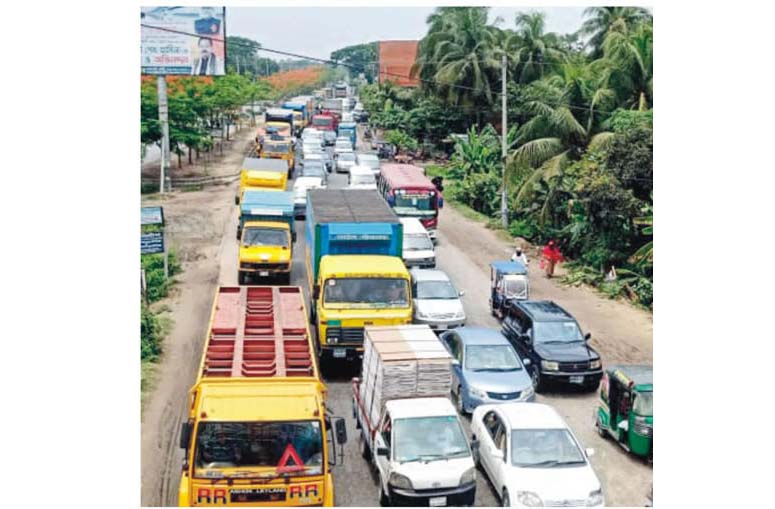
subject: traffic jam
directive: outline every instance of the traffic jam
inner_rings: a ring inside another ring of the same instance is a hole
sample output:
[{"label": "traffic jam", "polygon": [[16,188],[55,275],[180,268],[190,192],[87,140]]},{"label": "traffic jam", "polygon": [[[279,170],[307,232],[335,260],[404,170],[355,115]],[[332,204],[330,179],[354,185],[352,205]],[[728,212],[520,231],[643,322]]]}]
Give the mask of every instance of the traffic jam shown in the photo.
[{"label": "traffic jam", "polygon": [[[590,460],[596,450],[585,446],[557,408],[536,399],[546,391],[597,394],[588,424],[623,453],[649,465],[653,455],[653,390],[651,365],[612,365],[589,343],[591,335],[559,302],[532,299],[526,256],[520,252],[489,262],[488,308],[500,328],[471,324],[453,275],[441,270],[437,259],[438,225],[444,218],[443,180],[427,176],[424,167],[395,162],[388,147],[360,137],[367,115],[350,85],[342,81],[307,96],[294,97],[268,108],[252,149],[242,162],[237,193],[237,285],[217,288],[195,385],[189,393],[188,414],[180,429],[179,445],[185,453],[178,493],[179,505],[341,506],[341,481],[335,494],[335,478],[355,468],[372,472],[374,501],[384,506],[482,506],[477,494],[483,477],[498,503],[507,507],[599,507],[607,504],[604,486]],[[351,406],[335,415],[328,404],[328,381],[346,366],[353,370]],[[363,464],[345,465],[344,448],[356,448]],[[348,182],[341,188],[331,185],[335,175],[344,175]]]}]

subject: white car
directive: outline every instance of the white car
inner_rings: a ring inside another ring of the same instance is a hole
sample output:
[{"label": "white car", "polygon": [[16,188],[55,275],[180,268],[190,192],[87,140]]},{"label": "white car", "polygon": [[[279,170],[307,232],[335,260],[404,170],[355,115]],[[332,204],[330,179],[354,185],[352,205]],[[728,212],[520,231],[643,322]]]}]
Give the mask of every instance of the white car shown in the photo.
[{"label": "white car", "polygon": [[342,122],[353,122],[353,113],[351,112],[344,112],[342,116]]},{"label": "white car", "polygon": [[410,272],[413,291],[413,323],[426,324],[438,333],[448,329],[453,329],[465,325],[466,317],[463,305],[460,299],[464,292],[458,292],[450,280],[447,274],[440,270],[411,268]]},{"label": "white car", "polygon": [[337,173],[342,172],[348,172],[351,167],[355,165],[355,156],[354,152],[351,151],[347,152],[340,152],[335,154],[336,160],[336,169]]},{"label": "white car", "polygon": [[326,186],[320,177],[306,177],[302,176],[296,178],[293,185],[294,201],[294,217],[304,217],[306,214],[306,210],[307,190],[312,189],[325,188]]},{"label": "white car", "polygon": [[376,154],[364,153],[358,153],[357,156],[357,164],[361,166],[365,166],[371,168],[375,176],[380,175],[380,160]]},{"label": "white car", "polygon": [[402,259],[407,267],[413,267],[432,268],[436,267],[435,247],[426,229],[417,218],[401,217],[399,219],[403,226],[403,236]]},{"label": "white car", "polygon": [[371,189],[376,190],[377,188],[376,181],[373,173],[370,168],[354,165],[349,168],[348,183],[348,189]]},{"label": "white car", "polygon": [[488,404],[478,406],[472,415],[471,428],[475,459],[489,478],[505,507],[599,507],[605,504],[600,481],[587,459],[595,452],[591,449],[584,449],[560,415],[550,406],[538,403],[514,403]]}]

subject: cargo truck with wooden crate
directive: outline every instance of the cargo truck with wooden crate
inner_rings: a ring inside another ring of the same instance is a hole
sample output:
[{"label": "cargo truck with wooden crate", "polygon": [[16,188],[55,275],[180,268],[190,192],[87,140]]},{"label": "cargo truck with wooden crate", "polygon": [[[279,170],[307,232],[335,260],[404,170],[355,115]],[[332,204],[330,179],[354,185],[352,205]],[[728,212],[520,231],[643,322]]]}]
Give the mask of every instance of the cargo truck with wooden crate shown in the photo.
[{"label": "cargo truck with wooden crate", "polygon": [[366,327],[361,378],[353,378],[353,412],[359,432],[359,445],[362,456],[373,463],[378,473],[378,490],[381,505],[424,506],[469,506],[474,504],[476,485],[476,472],[471,447],[454,406],[449,399],[452,382],[452,358],[428,325],[404,325],[402,326]]},{"label": "cargo truck with wooden crate", "polygon": [[402,241],[402,226],[396,215],[374,190],[313,189],[308,192],[306,216],[306,260],[311,296],[310,308],[317,333],[318,349],[322,359],[335,358],[356,359],[363,350],[363,326],[368,325],[391,325],[412,323],[412,304],[409,274],[401,259]]},{"label": "cargo truck with wooden crate", "polygon": [[337,457],[336,446],[346,443],[345,419],[333,417],[326,410],[326,388],[321,380],[306,317],[302,293],[300,287],[220,287],[216,293],[197,379],[189,394],[187,420],[181,425],[180,446],[185,450],[178,502],[180,506],[216,506],[233,505],[256,506],[334,506],[334,487],[331,468]]}]

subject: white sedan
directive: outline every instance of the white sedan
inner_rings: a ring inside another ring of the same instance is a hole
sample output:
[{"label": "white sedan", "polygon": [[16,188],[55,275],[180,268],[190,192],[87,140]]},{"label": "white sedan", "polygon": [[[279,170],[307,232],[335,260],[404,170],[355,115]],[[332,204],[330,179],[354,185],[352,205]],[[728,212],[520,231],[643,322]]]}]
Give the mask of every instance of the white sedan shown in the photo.
[{"label": "white sedan", "polygon": [[475,443],[475,461],[480,464],[501,498],[503,507],[596,507],[605,505],[600,481],[589,463],[588,457],[594,453],[592,449],[584,450],[563,419],[551,406],[537,403],[480,404],[474,411],[471,422],[472,438]]}]

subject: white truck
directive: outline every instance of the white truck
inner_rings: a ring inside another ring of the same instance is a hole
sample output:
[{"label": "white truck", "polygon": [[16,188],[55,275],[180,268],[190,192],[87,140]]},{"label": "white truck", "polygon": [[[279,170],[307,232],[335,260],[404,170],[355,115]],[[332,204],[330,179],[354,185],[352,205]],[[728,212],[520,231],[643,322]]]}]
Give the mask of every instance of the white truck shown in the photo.
[{"label": "white truck", "polygon": [[378,492],[381,505],[424,506],[471,506],[475,502],[476,472],[471,449],[455,408],[449,399],[452,380],[451,357],[428,325],[400,325],[402,326],[365,327],[362,377],[353,379],[353,411],[360,434],[359,445],[364,458],[372,461],[378,473],[379,483]]}]

